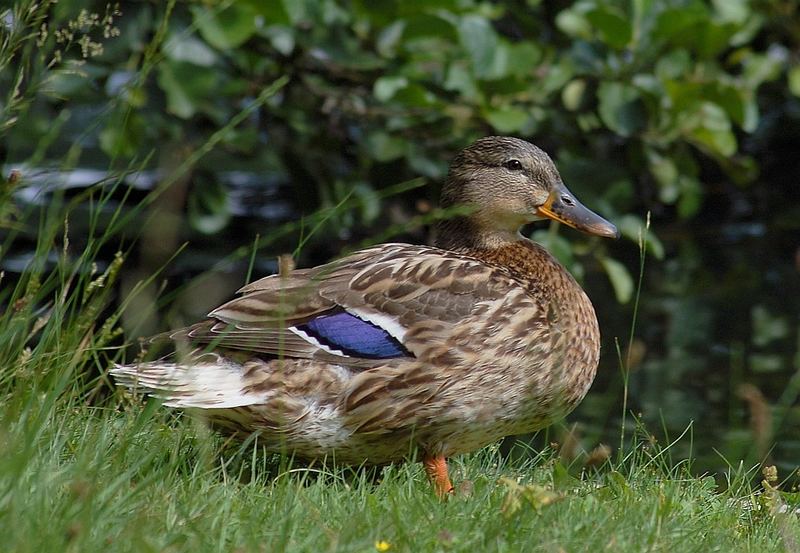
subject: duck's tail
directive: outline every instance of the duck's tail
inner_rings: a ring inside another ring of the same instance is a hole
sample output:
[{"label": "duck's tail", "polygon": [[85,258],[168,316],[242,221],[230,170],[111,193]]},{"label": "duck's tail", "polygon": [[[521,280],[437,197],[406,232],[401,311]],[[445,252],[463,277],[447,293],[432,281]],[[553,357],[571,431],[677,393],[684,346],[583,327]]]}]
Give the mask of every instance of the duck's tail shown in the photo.
[{"label": "duck's tail", "polygon": [[214,353],[208,353],[190,358],[182,362],[174,362],[163,360],[131,365],[115,365],[110,372],[117,384],[132,390],[144,393],[163,400],[165,406],[185,408],[218,409],[231,408],[255,404],[265,401],[264,393],[248,391],[242,365]]}]

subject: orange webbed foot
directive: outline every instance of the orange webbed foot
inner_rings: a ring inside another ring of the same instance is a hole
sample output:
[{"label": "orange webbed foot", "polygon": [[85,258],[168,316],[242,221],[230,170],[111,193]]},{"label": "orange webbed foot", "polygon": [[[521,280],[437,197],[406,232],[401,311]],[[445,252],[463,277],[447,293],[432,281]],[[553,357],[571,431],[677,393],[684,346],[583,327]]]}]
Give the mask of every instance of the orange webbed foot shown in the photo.
[{"label": "orange webbed foot", "polygon": [[444,499],[453,494],[454,490],[453,486],[449,478],[449,474],[447,462],[445,457],[441,455],[424,455],[423,462],[426,473],[433,485],[435,493],[440,499]]}]

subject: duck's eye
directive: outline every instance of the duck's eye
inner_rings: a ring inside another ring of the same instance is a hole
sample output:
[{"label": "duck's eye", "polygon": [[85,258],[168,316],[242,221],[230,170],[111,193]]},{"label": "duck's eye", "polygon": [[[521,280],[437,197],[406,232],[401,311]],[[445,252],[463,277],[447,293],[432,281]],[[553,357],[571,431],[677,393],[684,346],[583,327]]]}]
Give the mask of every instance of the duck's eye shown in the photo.
[{"label": "duck's eye", "polygon": [[513,159],[509,160],[504,164],[507,169],[514,171],[519,171],[523,169],[522,165],[520,161],[516,159]]}]

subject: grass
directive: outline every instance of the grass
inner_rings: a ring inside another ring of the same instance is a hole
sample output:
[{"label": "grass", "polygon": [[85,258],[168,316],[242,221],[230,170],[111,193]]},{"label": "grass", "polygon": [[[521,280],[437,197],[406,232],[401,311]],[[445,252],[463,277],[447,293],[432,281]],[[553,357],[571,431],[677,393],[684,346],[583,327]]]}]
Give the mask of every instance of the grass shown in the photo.
[{"label": "grass", "polygon": [[[120,356],[120,309],[110,310],[117,276],[125,268],[121,256],[103,271],[92,268],[99,251],[118,240],[114,233],[96,229],[81,252],[74,252],[64,234],[70,212],[77,204],[52,201],[39,216],[38,246],[27,270],[14,282],[0,286],[0,302],[6,307],[0,319],[0,539],[4,551],[508,551],[762,551],[797,550],[798,531],[795,514],[780,514],[786,498],[768,485],[766,494],[749,486],[753,475],[733,470],[722,492],[712,477],[692,477],[688,462],[671,461],[669,447],[660,449],[642,440],[596,470],[564,466],[554,452],[501,454],[497,446],[452,461],[453,476],[462,491],[444,504],[435,498],[418,463],[371,471],[321,465],[303,466],[262,452],[256,443],[227,444],[197,421],[160,407],[157,402],[141,403],[114,391],[106,376],[109,365]],[[107,191],[94,197],[97,210],[103,209],[111,195]],[[9,231],[2,251],[7,251],[17,233]]]},{"label": "grass", "polygon": [[555,457],[541,455],[510,463],[494,447],[454,461],[454,477],[460,482],[471,482],[470,490],[442,503],[435,499],[418,464],[389,467],[377,472],[327,467],[298,467],[262,453],[256,445],[227,446],[191,418],[171,415],[153,402],[145,406],[95,407],[83,403],[80,388],[21,393],[3,408],[0,447],[0,538],[6,551],[374,551],[388,544],[395,551],[663,551],[780,551],[784,542],[779,520],[741,482],[720,494],[712,478],[692,478],[683,467],[671,468],[643,447],[621,465],[579,478],[571,477]]}]

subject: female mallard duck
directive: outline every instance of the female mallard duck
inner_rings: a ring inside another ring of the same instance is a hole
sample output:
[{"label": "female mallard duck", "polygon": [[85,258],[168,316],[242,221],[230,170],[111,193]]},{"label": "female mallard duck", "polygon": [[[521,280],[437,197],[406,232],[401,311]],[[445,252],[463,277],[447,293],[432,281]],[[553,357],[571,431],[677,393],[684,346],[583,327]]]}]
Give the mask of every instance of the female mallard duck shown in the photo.
[{"label": "female mallard duck", "polygon": [[440,223],[434,247],[392,243],[363,249],[326,265],[263,278],[240,289],[241,296],[210,312],[209,319],[172,334],[172,338],[193,344],[197,349],[185,359],[118,366],[111,371],[119,383],[163,399],[167,406],[203,410],[216,425],[239,436],[257,432],[268,449],[307,458],[329,457],[348,464],[384,464],[401,460],[417,449],[439,496],[452,491],[445,458],[482,447],[502,437],[537,430],[570,412],[582,400],[595,376],[600,348],[598,324],[591,302],[573,278],[544,248],[519,234],[520,226],[544,216],[598,236],[617,237],[617,228],[580,204],[564,185],[549,155],[526,141],[505,137],[486,137],[473,143],[454,158],[442,195],[442,207],[467,206],[469,214]]}]

